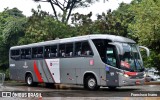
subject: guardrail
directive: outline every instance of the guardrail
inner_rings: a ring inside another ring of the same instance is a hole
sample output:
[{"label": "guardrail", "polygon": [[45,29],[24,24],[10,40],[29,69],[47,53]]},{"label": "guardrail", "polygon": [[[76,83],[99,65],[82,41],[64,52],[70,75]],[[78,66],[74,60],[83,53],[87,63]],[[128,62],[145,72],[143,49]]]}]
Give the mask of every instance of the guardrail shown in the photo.
[{"label": "guardrail", "polygon": [[0,86],[2,86],[5,80],[5,74],[4,73],[0,73]]}]

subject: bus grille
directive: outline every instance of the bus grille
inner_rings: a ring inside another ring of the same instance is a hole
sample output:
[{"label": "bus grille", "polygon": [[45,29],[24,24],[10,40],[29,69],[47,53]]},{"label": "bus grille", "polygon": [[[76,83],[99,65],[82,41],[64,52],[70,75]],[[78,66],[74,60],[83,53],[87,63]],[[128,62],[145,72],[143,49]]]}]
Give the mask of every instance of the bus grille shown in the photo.
[{"label": "bus grille", "polygon": [[143,79],[144,78],[144,74],[142,73],[137,74],[139,75],[134,76],[130,76],[131,79]]}]

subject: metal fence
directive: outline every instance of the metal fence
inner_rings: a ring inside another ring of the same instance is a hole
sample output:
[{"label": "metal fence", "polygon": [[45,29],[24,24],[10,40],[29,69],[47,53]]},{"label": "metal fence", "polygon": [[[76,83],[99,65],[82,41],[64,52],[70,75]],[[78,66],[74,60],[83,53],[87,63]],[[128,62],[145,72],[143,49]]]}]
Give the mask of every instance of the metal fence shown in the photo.
[{"label": "metal fence", "polygon": [[5,74],[4,73],[0,73],[0,86],[2,86],[4,82],[5,78]]}]

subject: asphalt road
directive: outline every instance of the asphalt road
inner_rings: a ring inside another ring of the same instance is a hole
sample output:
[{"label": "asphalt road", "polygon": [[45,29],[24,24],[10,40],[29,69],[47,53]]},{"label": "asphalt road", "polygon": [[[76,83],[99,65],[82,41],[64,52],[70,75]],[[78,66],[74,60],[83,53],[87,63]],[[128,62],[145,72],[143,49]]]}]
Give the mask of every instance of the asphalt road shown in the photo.
[{"label": "asphalt road", "polygon": [[[27,87],[25,83],[15,82],[8,82],[10,83],[6,83],[2,86],[0,86],[0,92],[1,90],[0,96],[0,100],[2,99],[5,100],[18,100],[16,99],[23,100],[47,100],[70,100],[87,100],[85,99],[92,100],[133,100],[137,99],[138,100],[160,100],[160,85],[156,84],[155,85],[151,85],[133,86],[120,87],[115,90],[111,90],[106,87],[101,87],[99,90],[95,91],[89,91],[84,89],[83,86],[69,85],[56,85],[52,87],[48,88],[46,88],[44,84],[42,84],[36,87]],[[7,98],[6,94],[5,94],[6,92],[9,93]],[[5,96],[6,96],[6,97],[2,97],[2,95]],[[11,94],[11,98],[9,97]]]}]

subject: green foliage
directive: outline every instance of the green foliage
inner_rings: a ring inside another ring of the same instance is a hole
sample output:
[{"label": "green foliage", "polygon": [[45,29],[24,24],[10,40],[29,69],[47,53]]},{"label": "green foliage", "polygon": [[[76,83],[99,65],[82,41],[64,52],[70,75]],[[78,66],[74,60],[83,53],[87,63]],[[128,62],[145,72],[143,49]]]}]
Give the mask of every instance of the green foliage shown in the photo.
[{"label": "green foliage", "polygon": [[129,22],[129,26],[128,30],[130,31],[133,38],[138,40],[138,42],[140,45],[144,45],[150,48],[151,52],[151,56],[143,61],[148,62],[145,64],[149,67],[157,67],[155,68],[160,69],[160,57],[159,53],[160,49],[160,33],[160,16],[159,18],[160,12],[160,1],[158,0],[134,0],[130,6],[128,10],[134,14],[134,19],[130,24]]},{"label": "green foliage", "polygon": [[0,29],[0,41],[1,39],[0,44],[1,48],[0,49],[0,67],[3,67],[1,68],[0,69],[4,69],[8,68],[8,56],[9,52],[8,52],[10,47],[14,45],[17,45],[18,42],[20,37],[22,37],[25,33],[24,34],[26,19],[22,13],[21,11],[20,11],[16,8],[10,9],[6,8],[1,14],[0,12],[0,21],[1,19],[0,24],[1,28]]},{"label": "green foliage", "polygon": [[81,35],[92,34],[92,27],[93,21],[91,20],[92,12],[90,12],[90,13],[86,15],[77,13],[73,14],[72,13],[72,17],[71,20],[72,18],[72,23],[75,28],[75,29],[77,33],[77,35]]},{"label": "green foliage", "polygon": [[159,35],[160,29],[159,31],[160,27],[160,17],[159,19],[160,10],[159,5],[160,7],[160,1],[156,0],[141,0],[141,2],[136,3],[138,2],[133,3],[133,6],[130,7],[130,9],[135,15],[134,21],[135,19],[135,21],[128,26],[130,26],[129,28],[132,32],[134,37],[139,39],[139,43],[142,44],[144,44],[148,46],[153,48],[156,47],[158,48],[156,49],[160,49],[160,48],[155,45],[153,45],[156,41],[158,42],[159,37],[160,39],[160,33]]},{"label": "green foliage", "polygon": [[70,26],[56,20],[55,20],[53,16],[43,11],[39,8],[37,9],[39,10],[32,10],[33,14],[32,16],[28,18],[28,20],[26,30],[25,36],[20,39],[19,44],[25,44],[38,42],[50,40],[54,40],[55,38],[59,38],[70,37],[75,35],[74,28]]},{"label": "green foliage", "polygon": [[121,21],[121,17],[118,15],[116,11],[113,13],[112,14],[111,10],[108,10],[106,14],[104,13],[100,14],[102,15],[97,15],[97,20],[93,21],[91,20],[92,12],[88,13],[90,14],[85,15],[77,13],[73,14],[72,15],[72,23],[76,28],[78,30],[78,34],[82,35],[89,34],[106,34],[119,35],[127,37],[128,36],[127,27],[128,27],[126,23],[126,22]]},{"label": "green foliage", "polygon": [[9,72],[9,67],[8,69],[2,70],[0,70],[0,74],[1,73],[5,74],[5,80],[9,80],[10,79],[9,75],[10,77]]},{"label": "green foliage", "polygon": [[[131,4],[121,3],[119,8],[114,11],[109,10],[105,13],[97,15],[97,20],[92,21],[92,12],[85,15],[84,14],[76,13],[71,15],[72,24],[70,25],[66,24],[71,13],[74,8],[80,7],[84,7],[90,5],[89,2],[98,1],[96,0],[87,0],[88,2],[85,2],[86,0],[80,0],[80,2],[72,5],[75,5],[71,9],[71,5],[64,9],[60,17],[54,13],[54,16],[44,11],[42,11],[39,5],[37,10],[32,9],[32,16],[26,18],[17,8],[10,9],[6,8],[3,12],[0,12],[0,57],[1,55],[0,62],[0,69],[5,70],[8,66],[8,52],[10,47],[14,45],[26,44],[31,43],[39,42],[49,40],[53,40],[57,38],[62,38],[75,36],[79,35],[94,34],[110,34],[123,36],[131,38],[138,42],[138,44],[146,46],[150,48],[151,52],[150,58],[144,57],[144,63],[145,67],[155,67],[160,70],[160,53],[159,55],[160,47],[160,19],[160,0],[133,0]],[[49,2],[50,0],[46,0]],[[42,0],[35,0],[40,1]],[[72,1],[78,1],[74,0]]]},{"label": "green foliage", "polygon": [[151,51],[151,53],[150,57],[144,59],[144,63],[145,67],[154,67],[158,70],[160,71],[160,66],[159,68],[160,64],[160,54],[153,51]]}]

